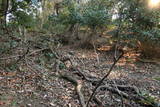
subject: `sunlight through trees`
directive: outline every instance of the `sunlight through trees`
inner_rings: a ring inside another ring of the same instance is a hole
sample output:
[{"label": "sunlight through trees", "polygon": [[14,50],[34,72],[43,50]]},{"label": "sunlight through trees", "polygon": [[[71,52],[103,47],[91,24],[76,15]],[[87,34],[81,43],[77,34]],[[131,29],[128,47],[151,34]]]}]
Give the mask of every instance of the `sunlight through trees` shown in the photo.
[{"label": "sunlight through trees", "polygon": [[160,0],[150,0],[149,3],[149,7],[153,8],[157,8],[160,7]]}]

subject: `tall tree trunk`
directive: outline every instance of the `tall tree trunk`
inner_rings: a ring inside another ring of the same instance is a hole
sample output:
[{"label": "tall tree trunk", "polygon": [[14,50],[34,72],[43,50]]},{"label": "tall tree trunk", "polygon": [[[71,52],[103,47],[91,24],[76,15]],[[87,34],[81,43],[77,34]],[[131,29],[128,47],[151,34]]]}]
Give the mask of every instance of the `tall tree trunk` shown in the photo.
[{"label": "tall tree trunk", "polygon": [[3,25],[1,24],[6,24],[6,20],[8,8],[9,4],[9,0],[0,0],[0,24]]}]

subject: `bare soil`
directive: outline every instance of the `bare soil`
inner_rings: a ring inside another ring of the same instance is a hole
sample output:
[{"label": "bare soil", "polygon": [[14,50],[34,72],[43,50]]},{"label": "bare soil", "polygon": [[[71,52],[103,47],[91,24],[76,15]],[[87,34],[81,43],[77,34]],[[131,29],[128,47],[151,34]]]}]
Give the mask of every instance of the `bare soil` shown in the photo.
[{"label": "bare soil", "polygon": [[[7,72],[5,68],[1,67],[0,72],[0,107],[80,107],[80,103],[77,94],[75,90],[75,86],[71,83],[63,79],[59,78],[55,69],[55,58],[47,59],[47,64],[41,52],[40,53],[36,53],[26,58],[18,63],[18,68],[8,71]],[[155,98],[157,102],[160,102],[160,66],[156,64],[148,63],[144,63],[136,60],[137,56],[137,53],[132,52],[130,53],[126,53],[124,57],[119,61],[108,78],[107,77],[108,82],[115,83],[118,85],[126,85],[135,86],[145,94],[147,93]],[[102,78],[107,72],[113,62],[113,57],[114,53],[111,51],[98,51],[83,49],[78,49],[72,46],[63,46],[55,51],[62,57],[71,59],[71,62],[65,62],[65,65],[61,64],[61,69],[67,73],[74,74],[74,70],[70,69],[73,64],[77,68],[82,69],[86,72],[94,77]],[[121,107],[121,101],[119,96],[115,95],[108,91],[100,91],[95,95],[108,107]],[[86,81],[79,77],[76,77],[83,82],[83,93],[87,102],[89,96],[88,91],[93,89],[95,87],[89,85]],[[124,100],[125,107],[144,107],[135,102],[126,100]],[[90,107],[98,107],[93,101]],[[3,59],[4,62],[10,61],[10,59]]]}]

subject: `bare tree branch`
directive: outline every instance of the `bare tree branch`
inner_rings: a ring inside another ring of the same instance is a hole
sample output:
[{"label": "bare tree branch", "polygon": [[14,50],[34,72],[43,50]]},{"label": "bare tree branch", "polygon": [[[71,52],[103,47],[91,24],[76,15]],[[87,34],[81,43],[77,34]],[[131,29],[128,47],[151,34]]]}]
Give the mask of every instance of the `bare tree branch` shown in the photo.
[{"label": "bare tree branch", "polygon": [[108,72],[98,83],[94,89],[93,92],[89,98],[88,103],[87,101],[86,107],[90,106],[89,105],[90,100],[91,101],[94,96],[96,91],[98,88],[103,82],[110,74],[116,64],[120,59],[121,58],[122,58],[124,53],[122,51],[122,53],[118,58],[114,60],[114,62]]}]

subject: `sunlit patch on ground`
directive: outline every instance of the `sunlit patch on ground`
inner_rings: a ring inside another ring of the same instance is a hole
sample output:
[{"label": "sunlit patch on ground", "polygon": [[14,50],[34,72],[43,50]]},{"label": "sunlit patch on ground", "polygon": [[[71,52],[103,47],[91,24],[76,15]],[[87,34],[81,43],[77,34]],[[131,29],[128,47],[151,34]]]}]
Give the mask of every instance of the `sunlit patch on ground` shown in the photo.
[{"label": "sunlit patch on ground", "polygon": [[103,46],[99,48],[96,49],[99,51],[107,51],[111,50],[112,47],[110,46]]},{"label": "sunlit patch on ground", "polygon": [[108,77],[111,79],[117,79],[126,78],[128,74],[128,73],[120,71],[121,70],[119,70],[111,72],[110,76]]},{"label": "sunlit patch on ground", "polygon": [[117,65],[122,66],[126,65],[131,67],[135,67],[135,64],[133,64],[137,61],[137,57],[141,56],[140,55],[140,53],[137,53],[133,51],[132,51],[125,53],[123,58],[117,63]]}]

